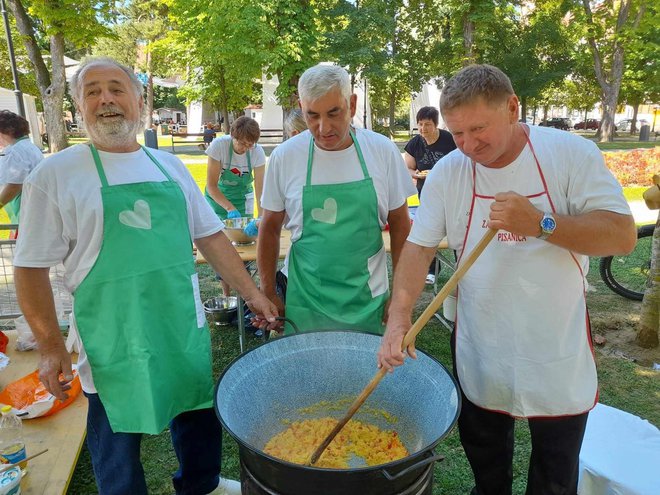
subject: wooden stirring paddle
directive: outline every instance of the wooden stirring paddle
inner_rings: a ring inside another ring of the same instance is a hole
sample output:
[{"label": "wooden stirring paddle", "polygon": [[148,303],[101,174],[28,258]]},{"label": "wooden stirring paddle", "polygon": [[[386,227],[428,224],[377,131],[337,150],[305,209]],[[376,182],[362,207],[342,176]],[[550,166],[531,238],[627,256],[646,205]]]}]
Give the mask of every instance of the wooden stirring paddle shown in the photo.
[{"label": "wooden stirring paddle", "polygon": [[[498,231],[489,228],[482,238],[446,283],[405,335],[402,345],[402,352],[406,349],[441,305],[446,298],[455,288],[462,277],[480,255]],[[380,382],[387,372],[384,367],[379,370],[350,407],[347,413],[338,423],[312,454],[308,465],[314,465],[331,442],[362,405]]]}]

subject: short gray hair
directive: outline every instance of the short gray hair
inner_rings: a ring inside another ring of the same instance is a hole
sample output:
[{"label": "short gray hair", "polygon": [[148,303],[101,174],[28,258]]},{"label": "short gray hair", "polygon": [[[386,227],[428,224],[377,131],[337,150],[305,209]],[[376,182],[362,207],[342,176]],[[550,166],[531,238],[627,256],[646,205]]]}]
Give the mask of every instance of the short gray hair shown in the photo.
[{"label": "short gray hair", "polygon": [[497,104],[504,102],[508,97],[515,94],[510,80],[507,75],[498,68],[487,64],[473,64],[462,69],[448,80],[442,89],[440,100],[440,110],[444,112],[466,104],[471,104],[481,97],[485,102]]},{"label": "short gray hair", "polygon": [[70,80],[69,87],[70,94],[74,101],[78,103],[82,102],[82,84],[86,71],[90,68],[96,66],[113,66],[120,69],[126,73],[135,91],[137,97],[143,98],[143,85],[132,70],[109,57],[88,57],[81,62],[77,70]]},{"label": "short gray hair", "polygon": [[337,65],[319,64],[306,70],[299,79],[298,86],[298,92],[300,100],[316,100],[334,89],[338,89],[349,105],[352,92],[351,87],[350,76],[345,69]]},{"label": "short gray hair", "polygon": [[307,125],[303,117],[302,112],[299,108],[296,108],[291,110],[287,116],[284,121],[284,130],[287,137],[292,137],[292,133],[297,131],[298,133],[302,132],[307,129]]}]

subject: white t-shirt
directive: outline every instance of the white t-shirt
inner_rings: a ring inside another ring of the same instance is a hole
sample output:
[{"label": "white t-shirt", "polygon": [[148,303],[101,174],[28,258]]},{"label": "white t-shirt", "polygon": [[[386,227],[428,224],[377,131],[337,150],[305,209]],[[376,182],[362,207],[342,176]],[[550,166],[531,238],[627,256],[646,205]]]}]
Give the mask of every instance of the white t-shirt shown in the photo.
[{"label": "white t-shirt", "polygon": [[6,146],[3,151],[4,156],[0,156],[0,184],[22,184],[28,175],[44,158],[42,151],[28,139],[22,139],[11,145]]},{"label": "white t-shirt", "polygon": [[[284,227],[290,231],[292,241],[298,240],[302,232],[302,192],[306,181],[310,139],[312,134],[308,131],[304,131],[278,146],[270,156],[265,178],[261,204],[263,208],[277,212],[286,210],[287,216]],[[364,157],[368,172],[373,181],[378,199],[378,211],[381,228],[385,226],[389,212],[402,206],[410,195],[417,194],[399,150],[395,144],[384,136],[364,129],[355,129],[355,134]],[[333,184],[358,181],[364,177],[355,148],[352,144],[349,148],[339,151],[326,151],[315,146],[313,160],[311,184]]]},{"label": "white t-shirt", "polygon": [[[266,160],[265,153],[261,145],[256,144],[253,148],[242,154],[232,153],[231,168],[237,167],[242,173],[246,173],[248,170],[247,156],[249,153],[252,169],[265,166]],[[232,139],[231,135],[224,135],[213,140],[206,151],[207,155],[221,163],[224,169],[229,168],[229,152]]]},{"label": "white t-shirt", "polygon": [[[21,211],[21,220],[26,225],[39,226],[35,228],[22,229],[17,242],[14,259],[14,266],[41,268],[64,264],[64,285],[72,294],[87,275],[97,259],[101,247],[103,234],[103,209],[101,195],[101,183],[89,147],[85,145],[77,145],[46,158],[24,183]],[[167,152],[156,150],[149,150],[183,190],[187,202],[190,233],[192,239],[207,237],[223,229],[224,225],[206,202],[193,178],[180,160]],[[128,153],[110,153],[98,151],[109,185],[113,185],[152,181],[159,182],[168,180],[142,149]],[[78,362],[82,388],[89,393],[95,392],[90,369],[82,344]],[[73,317],[70,331],[76,332]]]},{"label": "white t-shirt", "polygon": [[[530,126],[530,138],[547,184],[549,194],[558,215],[578,215],[597,210],[604,210],[630,215],[630,209],[622,193],[622,188],[605,165],[602,154],[595,144],[583,138],[564,131],[551,128]],[[457,149],[441,159],[428,175],[408,240],[421,246],[434,247],[446,236],[450,249],[461,252],[470,212],[473,182],[471,160]],[[537,167],[528,144],[516,159],[504,168],[495,169],[476,164],[477,184],[483,184],[486,189],[492,191],[527,193],[528,183],[522,183],[516,171],[519,167]],[[588,270],[588,256],[579,256],[585,277]]]}]

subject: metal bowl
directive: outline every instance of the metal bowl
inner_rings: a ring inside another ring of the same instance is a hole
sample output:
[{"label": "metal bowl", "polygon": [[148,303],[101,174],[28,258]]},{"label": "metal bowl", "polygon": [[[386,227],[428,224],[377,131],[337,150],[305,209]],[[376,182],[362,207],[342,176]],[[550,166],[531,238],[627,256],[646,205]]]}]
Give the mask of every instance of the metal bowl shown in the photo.
[{"label": "metal bowl", "polygon": [[208,299],[203,303],[204,311],[210,323],[220,326],[229,325],[235,317],[237,312],[237,297],[233,296],[226,297],[224,296],[219,296]]},{"label": "metal bowl", "polygon": [[241,245],[252,244],[256,242],[257,236],[249,236],[242,230],[254,219],[251,217],[239,217],[241,218],[224,219],[225,228],[224,231],[228,238],[236,245]]}]

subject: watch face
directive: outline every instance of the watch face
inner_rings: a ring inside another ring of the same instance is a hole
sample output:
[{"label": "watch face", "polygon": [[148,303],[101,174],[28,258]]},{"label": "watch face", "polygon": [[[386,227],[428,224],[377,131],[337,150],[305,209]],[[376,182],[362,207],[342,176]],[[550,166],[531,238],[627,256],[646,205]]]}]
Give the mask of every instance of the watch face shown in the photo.
[{"label": "watch face", "polygon": [[556,224],[555,220],[551,217],[544,217],[541,223],[541,226],[544,231],[553,231],[555,228]]}]

